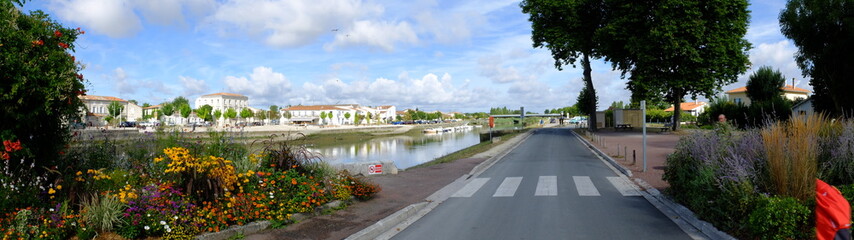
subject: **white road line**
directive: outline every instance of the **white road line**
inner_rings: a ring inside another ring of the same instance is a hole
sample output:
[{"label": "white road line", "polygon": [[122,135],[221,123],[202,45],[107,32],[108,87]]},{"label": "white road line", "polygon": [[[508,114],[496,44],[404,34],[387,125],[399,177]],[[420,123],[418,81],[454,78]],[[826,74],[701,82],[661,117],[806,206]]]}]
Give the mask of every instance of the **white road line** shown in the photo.
[{"label": "white road line", "polygon": [[573,176],[573,179],[575,183],[579,196],[600,196],[600,194],[592,182],[592,181],[589,176]]},{"label": "white road line", "polygon": [[635,185],[628,182],[622,178],[620,177],[607,177],[608,181],[610,181],[613,186],[620,192],[622,196],[642,196]]},{"label": "white road line", "polygon": [[461,189],[451,196],[452,197],[470,197],[482,187],[490,178],[475,178]]},{"label": "white road line", "polygon": [[536,187],[535,196],[558,196],[557,187],[557,176],[540,176]]},{"label": "white road line", "polygon": [[506,177],[496,191],[492,197],[511,197],[515,195],[515,193],[519,186],[522,180],[522,177]]}]

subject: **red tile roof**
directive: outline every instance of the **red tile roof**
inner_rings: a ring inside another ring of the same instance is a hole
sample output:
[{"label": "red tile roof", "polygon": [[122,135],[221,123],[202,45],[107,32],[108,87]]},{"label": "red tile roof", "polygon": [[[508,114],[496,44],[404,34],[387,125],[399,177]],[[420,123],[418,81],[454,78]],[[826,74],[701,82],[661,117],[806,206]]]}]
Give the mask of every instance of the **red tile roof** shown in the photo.
[{"label": "red tile roof", "polygon": [[228,96],[242,97],[246,97],[246,96],[238,94],[231,93],[219,92],[221,93],[216,93],[204,95],[202,96],[215,96],[219,95]]},{"label": "red tile roof", "polygon": [[84,95],[79,95],[78,97],[82,100],[94,100],[107,101],[111,101],[126,102],[128,101],[119,98],[108,96],[104,96]]},{"label": "red tile roof", "polygon": [[[704,102],[686,102],[680,104],[680,109],[683,111],[687,111],[702,107],[706,105],[706,103]],[[674,111],[674,107],[671,106],[663,111],[670,112]]]},{"label": "red tile roof", "polygon": [[[785,92],[791,92],[804,93],[809,94],[811,91],[793,86],[794,85],[787,85],[784,87],[779,88]],[[745,87],[741,87],[731,90],[725,92],[727,93],[737,93],[746,92],[747,90],[746,86]]]},{"label": "red tile roof", "polygon": [[160,104],[156,105],[147,107],[142,108],[144,109],[158,109],[162,106]]}]

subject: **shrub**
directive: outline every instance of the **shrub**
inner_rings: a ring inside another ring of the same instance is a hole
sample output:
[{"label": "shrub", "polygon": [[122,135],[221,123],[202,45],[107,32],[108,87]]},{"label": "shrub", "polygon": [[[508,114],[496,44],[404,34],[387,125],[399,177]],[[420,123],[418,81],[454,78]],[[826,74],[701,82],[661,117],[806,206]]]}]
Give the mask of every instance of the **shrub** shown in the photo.
[{"label": "shrub", "polygon": [[786,123],[774,123],[762,131],[762,138],[765,145],[769,177],[769,189],[773,194],[797,198],[803,202],[811,201],[814,197],[815,183],[817,167],[816,159],[818,155],[818,134],[821,124],[828,122],[819,116],[813,116],[805,119],[795,118]]},{"label": "shrub", "polygon": [[99,197],[96,195],[91,195],[82,202],[81,218],[90,226],[91,226],[96,230],[102,232],[108,232],[113,230],[113,226],[118,225],[122,221],[118,218],[122,215],[126,206],[117,199],[117,198],[110,195],[106,195]]},{"label": "shrub", "polygon": [[[272,172],[283,172],[292,169],[302,172],[306,172],[305,166],[316,162],[320,161],[320,157],[306,149],[304,145],[296,145],[291,142],[304,140],[305,136],[301,134],[296,136],[296,140],[284,141],[274,141],[272,138],[263,142],[263,156],[262,166],[267,167],[272,169]],[[291,138],[291,136],[284,136],[287,138]]]},{"label": "shrub", "polygon": [[763,239],[809,239],[814,237],[812,226],[810,219],[812,212],[810,208],[800,203],[797,199],[789,197],[766,197],[758,201],[758,207],[750,214],[747,227],[752,234]]},{"label": "shrub", "polygon": [[166,165],[165,174],[171,175],[176,179],[178,183],[184,186],[186,195],[191,195],[207,201],[213,200],[219,197],[225,196],[227,192],[235,189],[237,182],[237,176],[232,162],[223,158],[214,156],[200,157],[193,156],[188,149],[177,147],[172,148],[168,148],[163,151],[166,157],[159,157],[154,159],[155,164],[165,160]]},{"label": "shrub", "polygon": [[381,188],[377,185],[369,181],[363,177],[355,177],[351,175],[347,174],[345,177],[345,184],[348,183],[350,184],[345,186],[349,191],[352,196],[359,200],[364,201],[372,199],[376,193],[380,192]]}]

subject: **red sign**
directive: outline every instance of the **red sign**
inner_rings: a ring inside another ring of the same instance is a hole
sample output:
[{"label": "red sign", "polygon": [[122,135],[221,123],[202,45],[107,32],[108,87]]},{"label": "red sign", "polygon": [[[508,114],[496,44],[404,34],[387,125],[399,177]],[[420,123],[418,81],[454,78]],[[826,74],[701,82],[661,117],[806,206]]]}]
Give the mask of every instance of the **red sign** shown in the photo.
[{"label": "red sign", "polygon": [[382,164],[378,164],[374,165],[373,164],[368,166],[368,173],[371,174],[382,174]]},{"label": "red sign", "polygon": [[495,124],[494,121],[494,117],[490,116],[489,119],[489,123],[488,123],[490,128],[494,128]]}]

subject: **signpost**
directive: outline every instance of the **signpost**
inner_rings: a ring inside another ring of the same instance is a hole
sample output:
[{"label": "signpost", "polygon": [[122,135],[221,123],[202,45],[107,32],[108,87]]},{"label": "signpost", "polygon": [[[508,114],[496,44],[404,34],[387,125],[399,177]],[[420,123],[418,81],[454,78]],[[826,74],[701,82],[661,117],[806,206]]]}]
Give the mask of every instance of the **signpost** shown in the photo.
[{"label": "signpost", "polygon": [[374,174],[382,174],[382,164],[370,164],[372,165],[368,165],[368,173],[373,175]]}]

